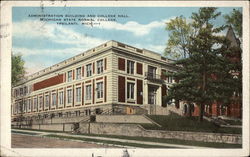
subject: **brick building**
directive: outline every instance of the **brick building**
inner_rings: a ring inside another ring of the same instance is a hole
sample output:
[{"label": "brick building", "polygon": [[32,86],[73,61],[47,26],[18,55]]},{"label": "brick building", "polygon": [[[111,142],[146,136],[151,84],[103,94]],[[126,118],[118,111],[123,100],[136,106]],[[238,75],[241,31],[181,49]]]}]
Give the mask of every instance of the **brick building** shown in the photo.
[{"label": "brick building", "polygon": [[[236,93],[236,91],[232,97],[230,105],[226,106],[218,102],[215,102],[211,105],[205,105],[205,109],[204,107],[206,117],[207,116],[214,116],[212,117],[224,116],[234,118],[242,118],[242,97],[240,93]],[[234,31],[233,31],[232,27],[229,27],[229,28],[226,35],[226,39],[230,42],[229,49],[234,50],[233,53],[229,54],[225,54],[225,57],[229,58],[232,63],[235,64],[239,64],[241,61],[241,53],[242,53],[239,40],[235,35]],[[189,115],[190,110],[188,105],[184,103],[183,107],[183,111],[184,115]],[[192,113],[193,116],[199,116],[199,109],[197,106],[193,106]],[[234,77],[240,77],[242,76],[241,71],[232,71],[232,75],[234,75]]]},{"label": "brick building", "polygon": [[161,73],[168,72],[174,72],[178,69],[173,65],[173,61],[165,58],[159,54],[145,49],[140,49],[114,41],[110,41],[99,46],[40,71],[29,76],[18,85],[12,88],[12,120],[21,116],[31,118],[57,117],[82,116],[86,115],[110,113],[115,114],[140,114],[144,113],[155,114],[164,114],[163,102],[162,97],[167,94],[167,87],[174,82],[173,78],[164,76]]}]

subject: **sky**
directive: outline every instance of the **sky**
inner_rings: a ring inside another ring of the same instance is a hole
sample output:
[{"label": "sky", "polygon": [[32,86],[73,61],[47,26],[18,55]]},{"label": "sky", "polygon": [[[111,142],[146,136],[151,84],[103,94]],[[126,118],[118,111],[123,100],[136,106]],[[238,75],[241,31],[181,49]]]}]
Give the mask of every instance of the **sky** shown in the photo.
[{"label": "sky", "polygon": [[[21,54],[25,62],[25,66],[27,75],[37,72],[47,67],[51,66],[85,51],[111,40],[115,40],[139,48],[143,48],[162,54],[166,46],[167,41],[169,37],[169,33],[165,29],[166,24],[165,23],[178,16],[182,15],[189,20],[193,12],[197,12],[200,8],[196,7],[44,7],[42,10],[41,7],[12,7],[12,14],[13,27],[12,34],[12,52],[15,54]],[[69,22],[67,21],[62,21],[65,17],[65,15],[82,15],[81,19],[93,19],[92,25],[88,24],[82,24],[83,21],[78,21],[79,17],[69,19],[75,19],[71,25],[62,25],[57,22]],[[223,15],[230,13],[234,8],[230,7],[217,8],[223,14],[214,21],[215,25],[219,26],[225,24],[225,21]],[[38,17],[34,17],[34,15],[55,15],[61,17],[49,17],[56,20],[58,21],[43,21]]]}]

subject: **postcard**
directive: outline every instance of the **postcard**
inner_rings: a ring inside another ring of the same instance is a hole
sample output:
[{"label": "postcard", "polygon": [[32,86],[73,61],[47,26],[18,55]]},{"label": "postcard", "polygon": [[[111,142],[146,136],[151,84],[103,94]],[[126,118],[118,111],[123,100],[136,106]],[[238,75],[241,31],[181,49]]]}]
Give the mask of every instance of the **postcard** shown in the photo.
[{"label": "postcard", "polygon": [[1,138],[1,156],[88,156],[92,157],[181,156],[249,156],[249,1],[231,1],[223,2],[217,1],[109,1],[26,1],[25,3],[17,1],[2,1],[1,6]]}]

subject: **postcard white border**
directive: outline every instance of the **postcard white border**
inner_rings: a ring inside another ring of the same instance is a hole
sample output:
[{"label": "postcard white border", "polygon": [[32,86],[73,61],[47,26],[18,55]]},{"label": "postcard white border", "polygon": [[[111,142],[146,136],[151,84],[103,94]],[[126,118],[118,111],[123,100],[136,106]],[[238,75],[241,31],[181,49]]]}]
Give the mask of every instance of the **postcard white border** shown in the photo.
[{"label": "postcard white border", "polygon": [[208,6],[221,7],[243,7],[243,84],[243,138],[243,149],[127,149],[131,156],[144,156],[142,157],[157,156],[245,156],[249,155],[249,68],[249,1],[91,1],[78,2],[70,1],[47,1],[3,1],[1,4],[1,20],[0,18],[1,30],[1,59],[0,63],[1,67],[0,71],[1,77],[0,79],[1,83],[1,93],[0,97],[1,105],[0,111],[1,121],[1,153],[11,156],[88,156],[92,156],[92,152],[96,156],[100,155],[109,157],[114,156],[121,156],[124,149],[57,149],[38,149],[34,148],[30,149],[25,149],[11,148],[10,119],[10,107],[11,101],[10,97],[11,89],[11,59],[11,54],[12,18],[12,7],[23,6],[34,6],[38,7],[42,5],[45,7],[72,7],[76,6],[80,7],[95,6],[103,7],[112,6],[116,7],[120,6],[125,7],[137,7],[141,6],[146,7],[200,7]]}]

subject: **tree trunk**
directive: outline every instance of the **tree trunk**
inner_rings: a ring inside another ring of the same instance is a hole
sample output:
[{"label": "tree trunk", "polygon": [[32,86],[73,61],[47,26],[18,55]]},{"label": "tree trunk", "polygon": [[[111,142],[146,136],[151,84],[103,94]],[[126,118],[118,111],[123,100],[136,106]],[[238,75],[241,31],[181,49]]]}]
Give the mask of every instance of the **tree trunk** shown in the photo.
[{"label": "tree trunk", "polygon": [[188,116],[191,117],[192,117],[192,112],[191,103],[188,103]]},{"label": "tree trunk", "polygon": [[203,121],[204,109],[204,105],[203,101],[200,105],[199,119],[199,122],[202,122]]}]

